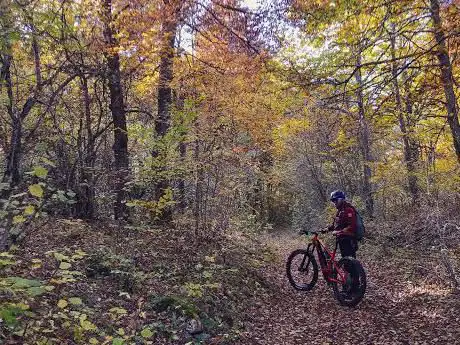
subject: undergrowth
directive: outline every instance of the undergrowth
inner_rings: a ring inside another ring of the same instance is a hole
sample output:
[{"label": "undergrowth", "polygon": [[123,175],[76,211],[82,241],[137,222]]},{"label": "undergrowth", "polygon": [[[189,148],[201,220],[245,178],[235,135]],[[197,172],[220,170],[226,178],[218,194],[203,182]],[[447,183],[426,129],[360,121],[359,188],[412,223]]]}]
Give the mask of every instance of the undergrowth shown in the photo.
[{"label": "undergrowth", "polygon": [[81,221],[57,221],[53,228],[43,228],[33,233],[26,243],[0,255],[1,274],[0,281],[0,340],[8,344],[200,344],[205,343],[232,344],[245,329],[245,307],[253,299],[268,293],[268,285],[258,271],[274,259],[269,250],[246,238],[243,243],[230,237],[218,236],[212,241],[201,241],[182,229],[165,228],[123,227],[108,223],[85,224]]}]

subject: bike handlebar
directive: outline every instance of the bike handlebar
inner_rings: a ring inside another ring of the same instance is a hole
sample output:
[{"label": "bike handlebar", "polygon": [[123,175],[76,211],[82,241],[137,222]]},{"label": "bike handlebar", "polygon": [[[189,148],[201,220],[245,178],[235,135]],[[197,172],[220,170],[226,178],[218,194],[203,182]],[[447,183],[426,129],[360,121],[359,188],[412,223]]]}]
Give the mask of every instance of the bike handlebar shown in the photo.
[{"label": "bike handlebar", "polygon": [[316,235],[323,234],[329,232],[328,230],[324,230],[312,231],[304,230],[306,231],[302,231],[301,234],[310,235],[310,234],[312,235]]}]

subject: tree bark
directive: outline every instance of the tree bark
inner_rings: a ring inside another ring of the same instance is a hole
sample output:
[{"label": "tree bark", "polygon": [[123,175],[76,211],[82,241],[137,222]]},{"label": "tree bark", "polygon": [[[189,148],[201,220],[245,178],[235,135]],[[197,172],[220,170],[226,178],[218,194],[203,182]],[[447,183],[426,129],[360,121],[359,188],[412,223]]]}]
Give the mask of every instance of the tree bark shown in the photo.
[{"label": "tree bark", "polygon": [[8,101],[7,107],[12,124],[12,131],[10,145],[7,156],[7,162],[5,171],[2,182],[9,183],[12,188],[19,183],[21,179],[20,166],[21,161],[22,145],[23,123],[25,119],[29,114],[35,104],[36,104],[38,88],[35,90],[34,94],[29,97],[24,104],[22,109],[19,113],[14,107],[13,92],[13,87],[11,79],[10,68],[11,56],[4,56],[3,61],[7,60],[8,64],[3,66],[5,69],[5,79],[7,87]]},{"label": "tree bark", "polygon": [[403,142],[404,158],[408,176],[408,183],[409,191],[411,195],[413,203],[417,201],[419,194],[417,177],[415,174],[415,169],[417,157],[414,153],[412,149],[414,145],[412,144],[410,139],[406,120],[404,116],[404,107],[401,98],[400,88],[398,80],[398,68],[396,62],[396,41],[394,24],[392,24],[390,36],[392,64],[392,78],[395,95],[396,104],[396,108],[400,130],[401,130]]},{"label": "tree bark", "polygon": [[374,208],[374,199],[373,201],[371,182],[372,172],[369,164],[371,161],[371,157],[369,139],[369,133],[368,122],[365,115],[363,91],[363,84],[361,70],[361,49],[357,53],[355,79],[358,85],[356,91],[356,95],[358,107],[358,113],[359,117],[358,121],[359,129],[359,139],[361,152],[363,160],[363,191],[367,215],[371,218],[373,218]]},{"label": "tree bark", "polygon": [[203,194],[204,174],[204,170],[202,162],[200,162],[200,146],[199,139],[196,139],[195,143],[194,152],[194,156],[197,166],[195,178],[195,193],[194,208],[193,212],[195,224],[195,234],[199,236],[201,228],[205,226],[205,224],[203,221]]},{"label": "tree bark", "polygon": [[[180,176],[178,183],[178,199],[179,197],[178,206],[179,210],[183,213],[186,208],[186,193],[185,180],[183,176]],[[186,137],[186,132],[184,128],[180,136],[178,148],[180,156],[180,161],[183,166],[185,166],[186,162],[187,149],[187,145],[185,141]],[[183,112],[185,104],[185,96],[180,90],[176,92],[175,91],[174,95],[176,107],[178,111]],[[181,126],[184,127],[184,120],[185,119],[181,118]]]},{"label": "tree bark", "polygon": [[114,215],[115,219],[128,219],[128,211],[125,202],[126,193],[124,187],[128,179],[129,171],[128,136],[122,86],[121,82],[120,59],[117,51],[118,43],[115,37],[115,30],[113,29],[112,4],[112,0],[103,0],[102,5],[102,14],[104,25],[103,33],[105,42],[107,46],[104,55],[107,61],[108,84],[110,93],[110,106],[114,127],[114,141],[113,148],[115,164],[115,174],[114,189],[116,196],[114,208]]},{"label": "tree bark", "polygon": [[[78,196],[78,200],[75,207],[78,218],[90,219],[94,218],[95,205],[95,194],[94,187],[93,172],[95,157],[95,149],[94,145],[95,139],[92,129],[91,114],[91,101],[87,78],[83,75],[80,76],[81,84],[81,88],[84,110],[80,120],[80,128],[78,138],[79,164],[79,185],[77,186]],[[83,135],[83,123],[86,131],[85,135]]]},{"label": "tree bark", "polygon": [[167,18],[163,24],[162,31],[163,43],[160,55],[161,56],[159,72],[158,101],[158,115],[155,124],[155,129],[157,136],[164,137],[170,127],[172,99],[172,92],[171,83],[173,79],[174,44],[177,27],[177,20]]},{"label": "tree bark", "polygon": [[[174,76],[173,68],[174,60],[174,45],[179,18],[182,0],[171,0],[173,1],[164,0],[164,20],[162,24],[161,33],[162,41],[160,55],[159,80],[157,101],[158,99],[158,113],[155,122],[155,130],[158,140],[162,140],[169,130],[171,122],[171,110],[173,101],[171,84]],[[165,193],[170,186],[167,180],[162,179],[155,187],[155,199],[158,201]],[[169,206],[162,212],[161,220],[167,222],[172,221],[172,211]],[[159,152],[155,151],[151,154],[155,157],[159,157]]]},{"label": "tree bark", "polygon": [[22,134],[22,122],[15,109],[14,104],[13,87],[11,75],[11,65],[12,61],[11,48],[7,37],[2,37],[5,41],[6,50],[2,57],[1,81],[0,82],[5,85],[8,99],[6,105],[8,114],[11,120],[12,127],[11,130],[11,136],[6,159],[6,165],[4,175],[1,182],[8,183],[12,187],[20,182],[20,174],[19,170],[20,162],[21,142]]},{"label": "tree bark", "polygon": [[437,53],[437,57],[439,62],[441,75],[441,80],[444,90],[446,100],[445,105],[447,113],[447,119],[451,131],[454,147],[458,162],[460,163],[460,127],[458,115],[458,107],[454,90],[454,80],[452,70],[452,66],[446,44],[446,37],[442,27],[442,23],[440,15],[439,0],[430,0],[430,5],[431,17],[434,29],[434,35],[438,46]]}]

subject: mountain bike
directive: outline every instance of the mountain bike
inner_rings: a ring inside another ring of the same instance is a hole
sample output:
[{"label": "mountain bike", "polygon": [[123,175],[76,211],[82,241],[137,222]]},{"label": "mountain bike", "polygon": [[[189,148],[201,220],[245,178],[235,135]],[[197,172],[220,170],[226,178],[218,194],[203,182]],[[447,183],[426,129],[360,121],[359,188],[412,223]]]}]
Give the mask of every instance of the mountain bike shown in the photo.
[{"label": "mountain bike", "polygon": [[305,232],[306,235],[313,235],[306,249],[297,249],[290,254],[287,260],[286,266],[287,276],[291,285],[297,290],[304,291],[308,291],[312,290],[318,279],[318,264],[314,255],[315,251],[319,262],[323,276],[327,283],[332,287],[334,295],[340,305],[352,307],[357,305],[362,299],[366,290],[366,275],[364,269],[359,261],[351,257],[346,257],[336,260],[337,242],[333,251],[330,251],[320,239],[318,234],[328,232],[326,231],[316,231],[312,232]]}]

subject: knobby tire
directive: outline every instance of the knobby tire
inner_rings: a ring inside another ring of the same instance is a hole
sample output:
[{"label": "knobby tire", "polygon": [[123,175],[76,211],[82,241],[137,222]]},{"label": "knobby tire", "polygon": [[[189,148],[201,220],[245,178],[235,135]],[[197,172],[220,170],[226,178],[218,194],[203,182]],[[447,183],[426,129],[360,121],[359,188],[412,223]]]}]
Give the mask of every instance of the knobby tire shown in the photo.
[{"label": "knobby tire", "polygon": [[[291,253],[287,260],[286,267],[287,276],[290,283],[296,290],[305,291],[310,291],[315,285],[317,281],[318,277],[318,265],[314,256],[312,253],[305,249],[297,249]],[[300,265],[296,264],[300,259]],[[305,279],[305,281],[300,281],[301,279]]]},{"label": "knobby tire", "polygon": [[[351,307],[355,306],[361,301],[364,296],[366,289],[367,282],[366,279],[366,275],[363,267],[360,262],[356,259],[349,257],[345,257],[338,262],[338,266],[343,269],[350,273],[350,271],[354,270],[354,276],[355,282],[352,277],[346,284],[334,283],[332,284],[334,295],[340,305]],[[339,275],[335,272],[332,276],[336,277]]]}]

